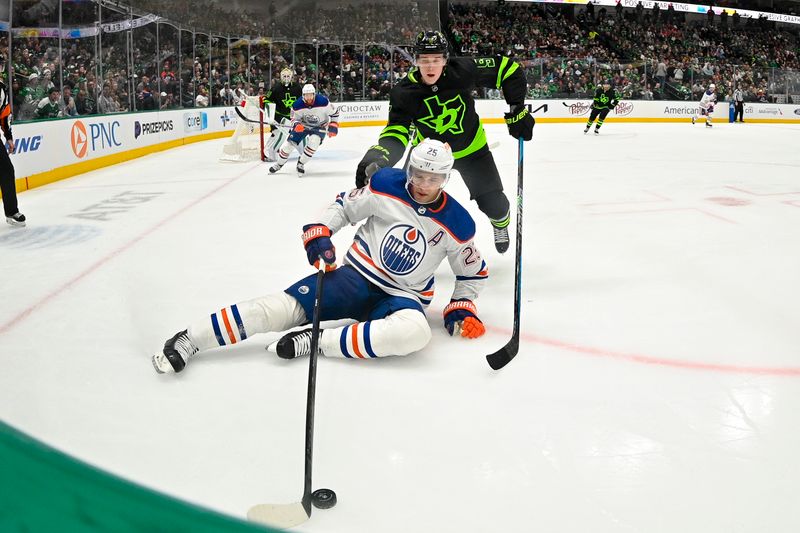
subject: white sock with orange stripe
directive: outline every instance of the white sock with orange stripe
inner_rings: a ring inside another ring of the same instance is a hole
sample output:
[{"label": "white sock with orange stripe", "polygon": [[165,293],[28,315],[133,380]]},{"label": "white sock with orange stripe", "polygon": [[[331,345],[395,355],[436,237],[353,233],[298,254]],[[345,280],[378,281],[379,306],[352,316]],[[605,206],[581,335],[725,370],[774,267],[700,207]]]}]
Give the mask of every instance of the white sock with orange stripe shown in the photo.
[{"label": "white sock with orange stripe", "polygon": [[312,136],[307,137],[307,141],[304,148],[300,151],[299,162],[304,164],[308,162],[313,156],[320,145],[321,141],[319,137],[315,135],[310,135]]},{"label": "white sock with orange stripe", "polygon": [[410,309],[402,309],[382,319],[356,323],[344,327],[324,329],[320,339],[320,346],[324,355],[328,357],[363,358],[372,358],[396,355],[406,355],[418,351],[427,345],[431,338],[431,331],[425,315],[421,311]]},{"label": "white sock with orange stripe", "polygon": [[296,299],[283,292],[238,303],[222,309],[201,320],[195,322],[188,327],[189,338],[201,351],[237,343],[255,334],[274,331],[282,331],[307,322],[305,312]]}]

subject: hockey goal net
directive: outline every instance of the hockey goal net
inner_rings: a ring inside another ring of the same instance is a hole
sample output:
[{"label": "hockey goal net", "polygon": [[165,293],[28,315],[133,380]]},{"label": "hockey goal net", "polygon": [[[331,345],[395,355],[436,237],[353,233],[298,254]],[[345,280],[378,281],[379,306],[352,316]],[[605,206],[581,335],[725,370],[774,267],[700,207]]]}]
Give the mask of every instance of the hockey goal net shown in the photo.
[{"label": "hockey goal net", "polygon": [[247,161],[266,160],[264,152],[265,137],[268,137],[270,130],[269,126],[264,124],[264,120],[269,117],[268,108],[262,107],[259,96],[246,96],[243,105],[238,106],[238,109],[247,120],[236,114],[237,126],[232,136],[226,142],[223,147],[223,152],[219,160],[238,162]]}]

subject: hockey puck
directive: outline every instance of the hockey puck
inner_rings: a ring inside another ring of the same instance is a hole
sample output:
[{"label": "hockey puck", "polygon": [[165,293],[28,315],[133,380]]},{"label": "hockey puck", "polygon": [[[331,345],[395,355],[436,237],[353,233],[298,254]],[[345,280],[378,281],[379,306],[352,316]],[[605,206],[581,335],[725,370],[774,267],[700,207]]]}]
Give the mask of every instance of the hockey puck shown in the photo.
[{"label": "hockey puck", "polygon": [[323,489],[316,489],[312,494],[312,504],[319,509],[328,509],[334,507],[337,502],[337,498],[335,492],[329,489]]}]

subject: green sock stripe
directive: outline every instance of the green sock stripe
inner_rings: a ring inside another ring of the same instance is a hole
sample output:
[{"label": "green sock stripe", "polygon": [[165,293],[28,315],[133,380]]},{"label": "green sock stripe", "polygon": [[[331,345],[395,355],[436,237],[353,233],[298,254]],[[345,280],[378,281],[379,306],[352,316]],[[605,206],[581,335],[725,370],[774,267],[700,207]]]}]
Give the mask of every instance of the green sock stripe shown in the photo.
[{"label": "green sock stripe", "polygon": [[507,227],[510,223],[510,214],[508,214],[501,220],[492,220],[490,219],[493,226],[497,228],[503,228]]}]

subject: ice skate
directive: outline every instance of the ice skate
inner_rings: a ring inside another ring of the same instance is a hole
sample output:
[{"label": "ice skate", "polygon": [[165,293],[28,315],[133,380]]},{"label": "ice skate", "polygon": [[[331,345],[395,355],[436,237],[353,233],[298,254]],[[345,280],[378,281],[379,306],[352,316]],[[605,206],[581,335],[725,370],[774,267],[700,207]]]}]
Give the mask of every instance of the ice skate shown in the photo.
[{"label": "ice skate", "polygon": [[276,163],[269,168],[269,173],[273,174],[277,172],[282,168],[283,164],[279,163]]},{"label": "ice skate", "polygon": [[707,122],[705,123],[706,127],[712,127],[712,124],[709,122]]},{"label": "ice skate", "polygon": [[14,227],[26,227],[26,217],[19,212],[18,212],[13,215],[5,218],[8,224]]},{"label": "ice skate", "polygon": [[[308,356],[311,352],[311,344],[312,328],[301,330],[288,333],[279,339],[275,346],[275,350],[278,356],[284,359],[292,359],[297,357]],[[318,348],[318,355],[322,355],[322,351]],[[320,330],[320,337],[321,335],[323,330]]]},{"label": "ice skate", "polygon": [[305,175],[305,172],[304,165],[302,162],[298,162],[296,168],[298,176],[301,177]]},{"label": "ice skate", "polygon": [[693,116],[691,119],[691,123],[694,125],[696,122],[696,117]]},{"label": "ice skate", "polygon": [[161,353],[155,354],[152,359],[153,366],[158,373],[178,372],[182,371],[191,357],[198,352],[198,348],[191,341],[188,336],[187,330],[183,330],[168,340],[167,340]]},{"label": "ice skate", "polygon": [[590,128],[588,125],[584,130],[583,133],[586,134],[589,132]]},{"label": "ice skate", "polygon": [[599,135],[599,128],[597,129],[595,129],[594,133],[596,134],[594,135]]},{"label": "ice skate", "polygon": [[498,227],[493,222],[493,234],[495,247],[498,252],[502,254],[508,250],[510,242],[509,236],[508,229],[507,225],[503,227]]}]

